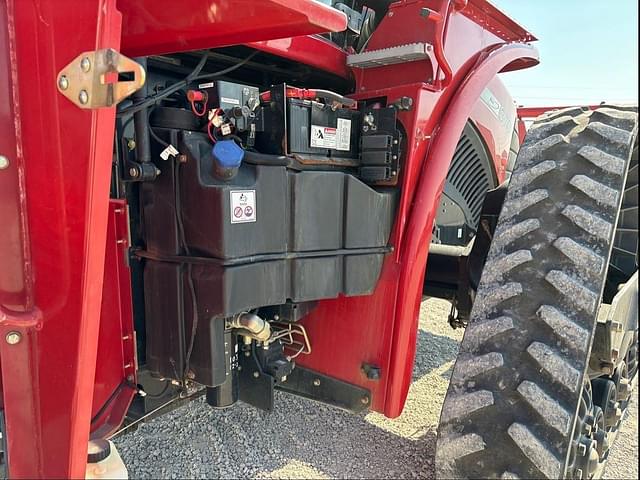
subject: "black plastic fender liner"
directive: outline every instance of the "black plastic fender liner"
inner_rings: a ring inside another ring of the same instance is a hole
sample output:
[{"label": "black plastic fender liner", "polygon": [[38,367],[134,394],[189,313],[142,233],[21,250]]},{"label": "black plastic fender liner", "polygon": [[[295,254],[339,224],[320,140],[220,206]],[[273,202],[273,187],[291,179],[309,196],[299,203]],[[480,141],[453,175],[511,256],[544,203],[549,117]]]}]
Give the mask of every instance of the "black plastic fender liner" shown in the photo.
[{"label": "black plastic fender liner", "polygon": [[440,478],[559,478],[587,474],[578,470],[581,449],[577,447],[583,433],[574,429],[596,321],[596,313],[600,304],[633,143],[637,133],[637,116],[636,112],[613,108],[600,108],[592,112],[581,109],[570,109],[541,117],[531,129],[520,151],[479,286],[470,321],[461,346],[441,415],[435,468]]}]

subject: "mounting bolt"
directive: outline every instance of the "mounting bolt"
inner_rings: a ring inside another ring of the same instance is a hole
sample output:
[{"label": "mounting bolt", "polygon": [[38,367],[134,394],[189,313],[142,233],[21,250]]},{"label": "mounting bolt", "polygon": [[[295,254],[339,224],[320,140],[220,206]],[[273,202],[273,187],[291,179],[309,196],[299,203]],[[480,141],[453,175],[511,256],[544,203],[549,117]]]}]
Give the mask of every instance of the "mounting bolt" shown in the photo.
[{"label": "mounting bolt", "polygon": [[68,78],[64,75],[63,75],[59,78],[58,85],[61,90],[67,90],[69,83]]},{"label": "mounting bolt", "polygon": [[132,178],[137,178],[139,174],[138,169],[134,167],[132,167],[129,169],[129,173]]},{"label": "mounting bolt", "polygon": [[136,143],[134,139],[129,139],[127,142],[127,148],[131,151],[135,149],[136,145]]},{"label": "mounting bolt", "polygon": [[251,354],[251,352],[249,351],[245,351],[244,354],[245,357],[249,357]]},{"label": "mounting bolt", "polygon": [[259,378],[260,375],[259,372],[255,371],[253,373],[253,377],[255,378]]},{"label": "mounting bolt", "polygon": [[91,62],[89,58],[88,57],[84,57],[81,61],[81,67],[82,71],[86,73],[90,71],[91,67]]},{"label": "mounting bolt", "polygon": [[81,104],[87,104],[89,99],[89,96],[86,90],[81,90],[79,93],[79,97],[78,97]]},{"label": "mounting bolt", "polygon": [[11,345],[15,345],[19,343],[21,340],[22,335],[18,332],[16,331],[12,331],[6,334],[6,342]]},{"label": "mounting bolt", "polygon": [[130,375],[127,376],[127,381],[129,382],[133,382],[134,380],[134,376],[130,374]]},{"label": "mounting bolt", "polygon": [[0,171],[9,167],[9,161],[7,157],[3,155],[0,155]]},{"label": "mounting bolt", "polygon": [[369,398],[367,396],[363,396],[362,398],[361,396],[361,402],[362,404],[367,405],[369,402]]},{"label": "mounting bolt", "polygon": [[320,386],[321,382],[319,378],[318,380],[317,378],[313,381],[313,385],[317,387]]}]

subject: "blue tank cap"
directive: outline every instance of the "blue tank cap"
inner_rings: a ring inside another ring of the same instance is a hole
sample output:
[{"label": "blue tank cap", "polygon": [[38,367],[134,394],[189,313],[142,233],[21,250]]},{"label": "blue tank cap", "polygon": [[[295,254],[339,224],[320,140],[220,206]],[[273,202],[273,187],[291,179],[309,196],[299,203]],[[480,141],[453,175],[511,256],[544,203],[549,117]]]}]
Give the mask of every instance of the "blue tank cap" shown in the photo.
[{"label": "blue tank cap", "polygon": [[219,140],[214,145],[212,151],[212,155],[221,168],[237,168],[240,166],[244,156],[244,151],[234,140]]}]

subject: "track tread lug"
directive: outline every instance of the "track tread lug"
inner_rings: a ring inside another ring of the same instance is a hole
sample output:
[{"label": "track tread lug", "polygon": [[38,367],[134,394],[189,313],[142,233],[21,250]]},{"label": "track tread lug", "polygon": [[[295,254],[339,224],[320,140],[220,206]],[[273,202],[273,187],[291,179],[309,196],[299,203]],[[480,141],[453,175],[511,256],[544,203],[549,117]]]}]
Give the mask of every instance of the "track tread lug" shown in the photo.
[{"label": "track tread lug", "polygon": [[461,384],[465,381],[476,377],[489,371],[502,367],[504,364],[504,360],[502,354],[497,352],[491,352],[484,355],[474,356],[465,359],[461,358],[458,361],[459,365],[455,373],[452,377],[452,381]]},{"label": "track tread lug", "polygon": [[592,145],[586,145],[578,150],[578,154],[605,172],[621,176],[624,174],[625,165],[625,161],[621,158],[603,151],[600,149]]},{"label": "track tread lug", "polygon": [[598,301],[598,294],[584,286],[583,282],[570,276],[562,270],[550,270],[545,277],[550,284],[572,304],[588,313],[595,311]]},{"label": "track tread lug", "polygon": [[473,392],[460,394],[460,395],[450,397],[443,406],[441,414],[441,421],[448,422],[453,419],[468,416],[490,406],[494,405],[494,398],[492,392],[485,390],[479,390]]},{"label": "track tread lug", "polygon": [[588,347],[589,336],[589,332],[565,315],[555,307],[548,305],[542,305],[536,312],[537,316],[553,329],[554,332],[569,346],[579,351],[584,350]]},{"label": "track tread lug", "polygon": [[532,462],[534,466],[548,478],[558,478],[562,475],[563,467],[562,463],[549,449],[531,430],[521,423],[513,423],[508,429],[508,434],[522,451],[527,458]]},{"label": "track tread lug", "polygon": [[564,435],[568,435],[572,427],[572,414],[566,411],[562,406],[535,383],[530,381],[523,381],[517,388],[518,391],[529,405],[542,417],[547,424]]},{"label": "track tread lug", "polygon": [[553,243],[554,247],[562,253],[578,267],[582,271],[586,273],[598,275],[603,272],[606,260],[592,249],[582,245],[570,238],[566,237],[559,237]]},{"label": "track tread lug", "polygon": [[570,180],[570,184],[594,200],[598,203],[612,207],[617,207],[619,195],[617,191],[585,175],[576,175]]},{"label": "track tread lug", "polygon": [[611,235],[613,225],[609,222],[601,218],[597,215],[584,209],[576,205],[568,205],[562,210],[562,214],[570,220],[576,225],[588,233],[602,240],[607,240]]},{"label": "track tread lug", "polygon": [[563,358],[563,356],[547,345],[540,342],[533,342],[527,349],[528,354],[536,361],[541,370],[546,371],[556,384],[566,386],[569,390],[573,392],[577,391],[580,385],[581,375],[579,371],[575,369],[572,365]]}]

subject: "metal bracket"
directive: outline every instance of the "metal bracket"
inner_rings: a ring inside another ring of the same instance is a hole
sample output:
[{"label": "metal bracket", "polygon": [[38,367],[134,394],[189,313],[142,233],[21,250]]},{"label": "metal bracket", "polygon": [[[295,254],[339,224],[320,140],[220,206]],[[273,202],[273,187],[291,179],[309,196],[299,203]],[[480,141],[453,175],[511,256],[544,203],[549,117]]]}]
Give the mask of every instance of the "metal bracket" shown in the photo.
[{"label": "metal bracket", "polygon": [[276,389],[334,406],[354,413],[358,413],[367,410],[371,402],[371,394],[369,390],[319,373],[296,365],[294,370],[289,374],[286,381],[276,385]]},{"label": "metal bracket", "polygon": [[92,109],[104,107],[112,107],[142,87],[145,81],[146,73],[142,65],[110,48],[95,51],[83,52],[59,72],[57,79],[57,86],[59,91],[78,107],[85,109]]}]

